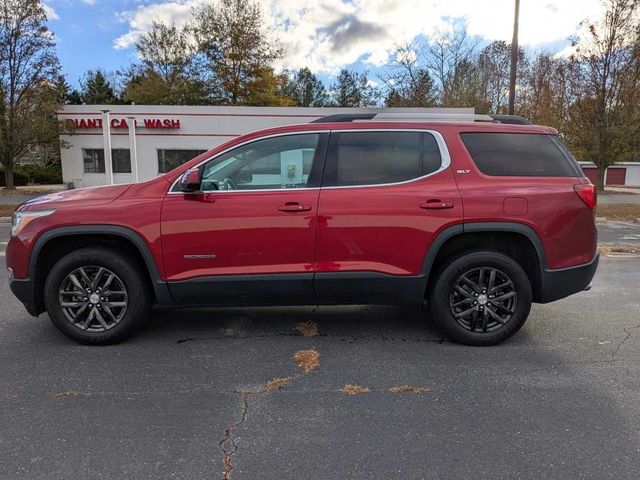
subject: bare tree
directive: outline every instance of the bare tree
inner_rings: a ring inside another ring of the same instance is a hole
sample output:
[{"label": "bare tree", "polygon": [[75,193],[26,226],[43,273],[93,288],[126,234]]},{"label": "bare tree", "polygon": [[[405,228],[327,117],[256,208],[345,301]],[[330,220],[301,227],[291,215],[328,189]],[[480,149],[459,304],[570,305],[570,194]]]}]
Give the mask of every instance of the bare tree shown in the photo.
[{"label": "bare tree", "polygon": [[396,46],[393,61],[388,67],[388,73],[380,78],[386,86],[387,92],[385,103],[391,107],[431,107],[437,105],[437,94],[433,79],[428,70],[420,61],[424,54],[414,41]]},{"label": "bare tree", "polygon": [[15,160],[19,159],[29,148],[50,139],[50,129],[57,127],[55,115],[60,99],[59,90],[56,85],[59,69],[53,34],[47,29],[45,12],[40,0],[0,0],[0,159],[4,167],[6,189],[14,189],[13,168]]},{"label": "bare tree", "polygon": [[474,65],[476,59],[474,54],[478,43],[468,37],[466,26],[455,25],[453,29],[438,33],[431,38],[426,56],[426,65],[431,73],[436,87],[441,105],[447,107],[464,107],[469,106],[469,102],[475,94],[469,91],[474,88],[473,78],[478,76]]}]

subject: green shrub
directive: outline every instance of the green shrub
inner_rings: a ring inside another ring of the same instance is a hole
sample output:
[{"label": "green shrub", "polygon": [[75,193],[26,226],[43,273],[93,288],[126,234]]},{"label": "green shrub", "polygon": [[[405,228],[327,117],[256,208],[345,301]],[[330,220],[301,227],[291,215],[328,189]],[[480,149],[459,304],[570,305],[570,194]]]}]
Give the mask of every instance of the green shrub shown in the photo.
[{"label": "green shrub", "polygon": [[[26,165],[18,165],[14,166],[14,182],[16,186],[24,186],[30,184],[38,185],[59,184],[63,183],[62,178],[61,169],[59,165],[51,166],[44,166],[32,164]],[[0,186],[5,186],[4,168],[0,166]]]},{"label": "green shrub", "polygon": [[45,166],[30,164],[26,165],[17,166],[16,170],[26,177],[29,184],[62,184],[62,174],[60,165],[49,166]]},{"label": "green shrub", "polygon": [[[28,184],[28,179],[26,175],[19,171],[16,171],[16,167],[14,167],[14,174],[13,172],[14,182],[15,186],[24,186]],[[5,187],[5,175],[4,168],[0,167],[0,187]]]}]

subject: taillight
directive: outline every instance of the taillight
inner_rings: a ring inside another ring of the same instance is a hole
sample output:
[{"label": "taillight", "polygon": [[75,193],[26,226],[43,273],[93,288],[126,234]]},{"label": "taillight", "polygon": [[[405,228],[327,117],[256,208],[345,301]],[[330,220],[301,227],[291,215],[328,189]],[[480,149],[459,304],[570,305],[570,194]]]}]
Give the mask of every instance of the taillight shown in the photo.
[{"label": "taillight", "polygon": [[592,184],[575,184],[573,187],[575,191],[584,203],[591,209],[595,209],[597,204],[597,196],[596,187]]}]

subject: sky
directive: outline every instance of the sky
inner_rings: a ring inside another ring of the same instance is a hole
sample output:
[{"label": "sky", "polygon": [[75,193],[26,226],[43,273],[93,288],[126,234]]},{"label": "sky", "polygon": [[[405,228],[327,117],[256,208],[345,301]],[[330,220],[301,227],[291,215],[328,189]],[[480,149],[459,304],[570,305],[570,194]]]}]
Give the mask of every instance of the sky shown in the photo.
[{"label": "sky", "polygon": [[[495,40],[511,41],[514,0],[257,0],[261,6],[267,30],[278,37],[286,54],[276,67],[294,70],[307,66],[326,82],[331,82],[341,67],[370,72],[370,77],[375,77],[389,60],[395,44],[413,40],[423,42],[451,28],[454,23],[465,22],[469,33],[478,39],[480,45]],[[63,71],[72,85],[77,85],[80,77],[89,69],[116,70],[136,61],[135,43],[140,34],[147,30],[154,20],[181,25],[190,20],[192,7],[204,1],[211,3],[217,0],[45,0],[49,27],[55,34]],[[569,46],[568,38],[577,31],[579,23],[586,18],[596,18],[600,11],[600,0],[521,0],[520,15],[520,44],[527,49],[561,52]]]}]

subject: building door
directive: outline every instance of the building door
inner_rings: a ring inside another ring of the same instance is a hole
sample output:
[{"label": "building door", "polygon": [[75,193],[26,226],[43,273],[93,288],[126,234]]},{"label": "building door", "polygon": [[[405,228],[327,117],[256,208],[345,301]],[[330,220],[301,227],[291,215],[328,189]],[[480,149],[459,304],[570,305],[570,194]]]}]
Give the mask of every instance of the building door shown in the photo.
[{"label": "building door", "polygon": [[300,303],[313,302],[313,267],[315,244],[315,231],[319,186],[328,134],[306,133],[284,135],[261,139],[240,146],[201,164],[201,191],[196,193],[170,192],[165,199],[162,212],[162,239],[165,267],[172,295],[177,301],[196,304],[255,303],[277,303],[279,295]]},{"label": "building door", "polygon": [[625,185],[626,175],[626,167],[610,167],[607,169],[606,180],[606,185]]}]

